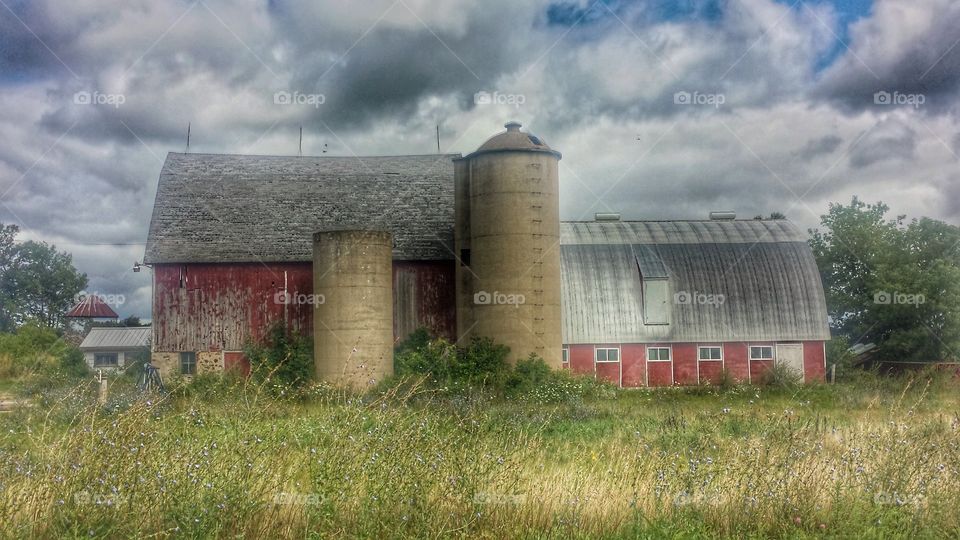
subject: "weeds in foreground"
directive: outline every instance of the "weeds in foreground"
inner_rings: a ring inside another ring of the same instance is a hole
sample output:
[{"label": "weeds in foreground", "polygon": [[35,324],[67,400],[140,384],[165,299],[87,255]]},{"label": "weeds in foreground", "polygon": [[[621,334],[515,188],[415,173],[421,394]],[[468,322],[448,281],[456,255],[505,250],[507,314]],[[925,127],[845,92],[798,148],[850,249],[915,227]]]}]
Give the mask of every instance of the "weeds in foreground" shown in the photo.
[{"label": "weeds in foreground", "polygon": [[744,387],[707,393],[672,390],[617,392],[616,399],[549,400],[485,398],[474,406],[462,406],[463,397],[440,393],[422,382],[391,388],[384,395],[363,397],[316,389],[314,397],[281,398],[251,382],[223,380],[154,400],[132,397],[122,406],[98,406],[91,388],[75,388],[49,404],[0,416],[0,523],[13,536],[141,537],[159,534],[204,537],[501,537],[816,536],[932,537],[958,534],[960,521],[954,510],[960,500],[960,419],[955,391],[927,381],[899,385],[894,392],[845,386],[785,390]]}]

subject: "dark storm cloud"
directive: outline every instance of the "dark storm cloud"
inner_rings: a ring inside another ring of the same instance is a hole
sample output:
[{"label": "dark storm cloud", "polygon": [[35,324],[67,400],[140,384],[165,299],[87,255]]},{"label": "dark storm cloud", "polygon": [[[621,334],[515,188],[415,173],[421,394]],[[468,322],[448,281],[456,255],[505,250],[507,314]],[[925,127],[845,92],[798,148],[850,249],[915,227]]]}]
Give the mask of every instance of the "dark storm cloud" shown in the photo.
[{"label": "dark storm cloud", "polygon": [[836,135],[829,135],[808,141],[805,146],[796,153],[800,159],[807,160],[825,154],[831,154],[844,140]]},{"label": "dark storm cloud", "polygon": [[[304,126],[306,153],[369,154],[434,152],[434,126],[439,124],[444,151],[469,152],[510,119],[516,119],[564,153],[561,169],[563,218],[589,218],[595,211],[614,210],[632,218],[702,218],[711,210],[736,209],[743,218],[782,210],[805,227],[833,200],[849,199],[849,193],[875,193],[878,185],[897,186],[905,162],[924,171],[916,176],[928,192],[953,195],[948,171],[957,164],[937,138],[960,152],[959,130],[942,105],[955,90],[959,46],[949,51],[957,8],[944,0],[883,0],[850,34],[849,46],[893,88],[912,62],[934,65],[923,78],[929,92],[922,129],[904,109],[859,107],[861,115],[839,115],[864,94],[870,101],[875,90],[851,54],[842,55],[818,80],[815,71],[840,32],[830,3],[788,3],[765,0],[674,2],[562,2],[383,0],[352,3],[314,0],[232,1],[82,0],[67,2],[5,0],[17,17],[0,5],[0,219],[21,224],[24,238],[46,239],[73,253],[80,269],[92,276],[90,289],[128,295],[120,314],[149,314],[149,273],[131,274],[131,263],[142,255],[145,237],[160,167],[167,151],[184,151],[186,124],[192,124],[191,152],[296,154],[299,126]],[[317,106],[286,106],[273,102],[277,92],[322,93],[325,101]],[[523,96],[522,106],[476,105],[473,94],[482,91]],[[723,95],[719,107],[677,104],[676,92]],[[77,92],[122,97],[120,105],[77,103]],[[893,191],[879,196],[926,209],[914,195]],[[897,9],[908,9],[910,17],[896,17]]]},{"label": "dark storm cloud", "polygon": [[883,94],[922,95],[925,102],[918,109],[929,112],[954,109],[957,105],[960,80],[960,4],[947,0],[934,0],[926,2],[904,2],[882,1],[877,4],[874,17],[857,24],[852,31],[854,42],[849,50],[831,67],[827,69],[814,93],[816,97],[830,100],[850,111],[859,111],[872,108],[882,110],[897,105],[884,102]]},{"label": "dark storm cloud", "polygon": [[882,121],[860,138],[858,143],[849,154],[851,167],[862,168],[886,160],[896,160],[913,161],[916,144],[916,132],[901,120],[890,118]]},{"label": "dark storm cloud", "polygon": [[[360,128],[385,118],[405,120],[415,113],[420,99],[431,96],[453,96],[463,109],[472,109],[474,92],[494,90],[497,79],[504,74],[517,69],[531,58],[517,51],[534,51],[548,46],[547,36],[539,37],[521,31],[504,21],[528,21],[533,15],[529,6],[522,7],[513,2],[486,2],[480,9],[475,5],[463,13],[465,17],[462,28],[434,28],[422,20],[427,14],[419,14],[405,3],[395,4],[388,11],[416,21],[401,27],[385,25],[372,29],[344,55],[339,52],[351,46],[354,36],[339,35],[337,42],[318,42],[315,32],[303,32],[289,36],[294,67],[289,90],[316,91],[326,96],[326,103],[315,111],[315,115],[333,128]],[[278,22],[302,26],[297,13],[284,13]],[[331,54],[317,55],[318,45]]]}]

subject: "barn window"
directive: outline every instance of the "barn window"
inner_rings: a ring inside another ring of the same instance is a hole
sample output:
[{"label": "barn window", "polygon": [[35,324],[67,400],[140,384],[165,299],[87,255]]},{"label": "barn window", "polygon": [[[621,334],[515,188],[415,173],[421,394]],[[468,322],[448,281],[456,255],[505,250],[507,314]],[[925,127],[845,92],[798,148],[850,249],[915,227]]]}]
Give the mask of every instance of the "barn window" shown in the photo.
[{"label": "barn window", "polygon": [[180,352],[180,371],[182,375],[194,375],[196,371],[196,352]]},{"label": "barn window", "polygon": [[568,363],[569,361],[569,350],[566,348],[562,348],[562,362],[564,363]]},{"label": "barn window", "polygon": [[772,360],[774,356],[773,353],[773,346],[750,346],[750,360]]},{"label": "barn window", "polygon": [[699,360],[722,360],[722,350],[720,346],[704,346],[699,348]]},{"label": "barn window", "polygon": [[94,367],[114,367],[118,366],[118,353],[96,353],[94,356]]},{"label": "barn window", "polygon": [[642,292],[643,300],[643,310],[644,324],[650,325],[669,324],[668,280],[664,279],[643,279],[643,288]]},{"label": "barn window", "polygon": [[596,362],[619,362],[619,349],[615,348],[596,348]]},{"label": "barn window", "polygon": [[647,361],[671,361],[671,349],[668,347],[647,347]]}]

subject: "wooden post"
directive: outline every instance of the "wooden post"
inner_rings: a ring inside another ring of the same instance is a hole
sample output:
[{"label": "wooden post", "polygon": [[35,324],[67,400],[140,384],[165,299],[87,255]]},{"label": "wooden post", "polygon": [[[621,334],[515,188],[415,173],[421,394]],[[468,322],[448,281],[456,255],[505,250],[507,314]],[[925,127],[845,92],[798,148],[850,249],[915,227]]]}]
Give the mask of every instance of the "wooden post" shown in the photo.
[{"label": "wooden post", "polygon": [[98,370],[98,379],[99,383],[98,394],[98,403],[101,405],[105,405],[107,401],[108,388],[107,385],[107,379],[103,375],[102,370]]},{"label": "wooden post", "polygon": [[837,364],[835,363],[831,365],[831,375],[830,380],[831,384],[835,384],[836,380],[836,368]]}]

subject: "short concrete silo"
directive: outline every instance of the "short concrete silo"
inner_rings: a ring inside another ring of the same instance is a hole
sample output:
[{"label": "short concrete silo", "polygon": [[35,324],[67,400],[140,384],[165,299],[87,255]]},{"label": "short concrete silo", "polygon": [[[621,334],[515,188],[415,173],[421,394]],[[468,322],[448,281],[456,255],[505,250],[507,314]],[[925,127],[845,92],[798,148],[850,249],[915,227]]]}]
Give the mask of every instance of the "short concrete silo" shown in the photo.
[{"label": "short concrete silo", "polygon": [[[455,186],[457,216],[456,235],[458,255],[465,264],[458,267],[458,315],[468,311],[471,316],[458,323],[461,335],[486,336],[511,347],[511,363],[535,352],[554,368],[561,367],[560,245],[558,160],[562,156],[534,135],[520,131],[520,123],[506,123],[507,131],[492,137],[476,151],[457,162]],[[464,196],[469,196],[469,205],[462,200]]]},{"label": "short concrete silo", "polygon": [[314,354],[316,374],[319,379],[360,390],[368,388],[393,372],[392,233],[383,231],[355,230],[320,231],[313,236],[314,293],[318,299],[314,315]]}]

